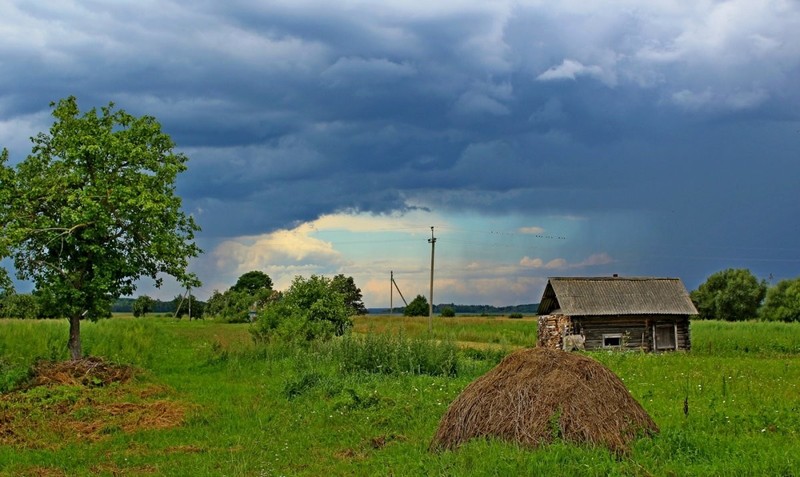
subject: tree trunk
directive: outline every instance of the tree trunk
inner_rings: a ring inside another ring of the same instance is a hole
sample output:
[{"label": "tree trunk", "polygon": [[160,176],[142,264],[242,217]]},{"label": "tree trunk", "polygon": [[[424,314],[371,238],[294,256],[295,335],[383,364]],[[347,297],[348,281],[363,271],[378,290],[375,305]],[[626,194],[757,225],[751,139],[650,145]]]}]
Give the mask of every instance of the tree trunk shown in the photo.
[{"label": "tree trunk", "polygon": [[80,333],[80,323],[81,315],[77,314],[69,318],[70,325],[68,347],[71,356],[71,360],[75,361],[81,359],[82,355]]}]

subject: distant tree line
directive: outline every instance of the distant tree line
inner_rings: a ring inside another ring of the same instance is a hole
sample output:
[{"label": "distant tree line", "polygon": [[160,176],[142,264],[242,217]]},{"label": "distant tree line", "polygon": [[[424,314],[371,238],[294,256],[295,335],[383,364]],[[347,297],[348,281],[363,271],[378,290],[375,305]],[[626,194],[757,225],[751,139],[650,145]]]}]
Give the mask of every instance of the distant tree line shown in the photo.
[{"label": "distant tree line", "polygon": [[[112,306],[111,311],[115,313],[134,313],[135,308],[146,310],[141,314],[150,313],[156,313],[160,314],[167,313],[174,313],[176,306],[175,299],[165,301],[158,299],[154,299],[146,295],[143,295],[137,298],[118,298]],[[140,304],[136,305],[137,301]]]},{"label": "distant tree line", "polygon": [[[17,293],[12,290],[7,289],[0,292],[0,318],[39,319],[64,318],[64,313],[59,305],[48,299],[47,295],[37,291],[30,293]],[[180,295],[169,301],[163,301],[144,295],[136,298],[119,298],[103,313],[98,317],[109,318],[114,313],[131,313],[136,317],[144,317],[148,314],[163,314],[176,315],[180,317],[188,315],[189,311],[189,300]],[[205,303],[192,296],[191,307],[192,318],[202,318],[205,310]]]},{"label": "distant tree line", "polygon": [[[433,305],[433,313],[446,317],[451,317],[457,314],[472,315],[515,315],[524,314],[533,315],[537,313],[539,303],[503,306],[481,305],[467,305],[451,303],[442,303]],[[427,298],[422,295],[418,295],[405,307],[396,307],[392,311],[408,316],[428,316],[429,308]],[[387,308],[381,308],[372,310],[378,313],[387,313],[391,310]]]},{"label": "distant tree line", "polygon": [[[303,305],[320,307],[325,300],[335,309],[340,298],[343,304],[343,316],[347,317],[369,313],[363,304],[361,292],[352,279],[341,274],[331,278],[313,276],[307,280],[298,276],[287,292],[275,291],[269,276],[259,271],[252,271],[241,276],[234,285],[224,292],[215,291],[206,303],[193,296],[179,295],[169,301],[153,299],[145,295],[135,298],[119,298],[101,316],[110,317],[112,312],[128,312],[139,318],[151,313],[160,314],[168,313],[181,317],[188,315],[191,304],[191,318],[211,317],[225,322],[246,322],[265,315],[275,329],[281,315],[290,315],[288,303],[295,303],[294,314]],[[773,285],[758,279],[749,270],[731,268],[713,274],[689,295],[698,310],[698,319],[712,319],[729,321],[760,320],[769,321],[800,322],[800,277],[782,280]],[[17,294],[9,282],[0,287],[0,318],[46,319],[64,317],[58,303],[51,295],[39,291]],[[451,303],[434,305],[433,312],[442,316],[461,314],[500,315],[535,314],[539,304],[498,307],[487,305],[459,305]],[[427,298],[418,294],[407,306],[394,310],[407,316],[427,316],[429,311]],[[346,320],[338,317],[329,319],[338,331]],[[312,297],[299,297],[304,293]],[[336,295],[332,302],[329,295]]]},{"label": "distant tree line", "polygon": [[[209,317],[225,322],[243,322],[252,321],[261,315],[274,304],[284,305],[293,301],[302,305],[320,307],[322,302],[299,296],[303,294],[321,297],[334,308],[338,308],[338,300],[341,298],[343,318],[336,318],[331,320],[344,322],[347,317],[369,313],[363,303],[361,290],[356,286],[353,278],[340,274],[332,278],[313,276],[308,279],[297,277],[287,292],[274,291],[272,279],[262,271],[251,271],[240,276],[236,283],[224,292],[214,291],[207,302],[199,300],[193,295],[178,295],[166,302],[144,295],[134,298],[125,297],[116,299],[106,310],[103,316],[110,317],[112,312],[131,313],[136,317],[145,317],[149,314],[170,314],[180,318],[191,314],[191,318]],[[0,317],[33,319],[48,318],[60,318],[64,316],[57,302],[48,299],[48,295],[35,291],[29,294],[17,294],[9,282],[0,284]],[[274,313],[281,307],[277,306],[271,310],[273,322],[280,313]],[[344,329],[340,323],[334,327],[338,330]]]},{"label": "distant tree line", "polygon": [[768,321],[800,322],[800,277],[782,280],[771,287],[765,280],[758,280],[748,269],[736,269],[730,268],[710,275],[706,281],[689,294],[699,313],[698,318],[731,321],[740,321],[756,319]]}]

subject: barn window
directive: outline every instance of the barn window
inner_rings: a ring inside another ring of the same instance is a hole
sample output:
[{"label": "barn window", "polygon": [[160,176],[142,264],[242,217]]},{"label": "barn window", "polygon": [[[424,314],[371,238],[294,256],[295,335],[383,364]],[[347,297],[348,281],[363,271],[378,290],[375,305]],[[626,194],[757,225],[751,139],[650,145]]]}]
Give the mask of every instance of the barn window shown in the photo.
[{"label": "barn window", "polygon": [[617,333],[615,334],[603,334],[603,348],[616,348],[621,347],[622,343],[622,334]]}]

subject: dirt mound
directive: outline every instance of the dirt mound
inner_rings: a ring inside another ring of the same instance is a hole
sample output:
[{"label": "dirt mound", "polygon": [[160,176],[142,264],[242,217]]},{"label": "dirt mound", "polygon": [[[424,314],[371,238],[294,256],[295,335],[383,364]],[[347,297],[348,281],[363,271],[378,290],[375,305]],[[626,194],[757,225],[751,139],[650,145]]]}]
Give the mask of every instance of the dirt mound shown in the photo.
[{"label": "dirt mound", "polygon": [[618,453],[627,451],[631,442],[641,435],[651,435],[658,432],[658,427],[637,401],[631,397],[621,380],[609,369],[589,357],[553,349],[533,348],[518,351],[508,356],[496,367],[470,384],[450,406],[441,420],[436,434],[430,446],[431,450],[453,449],[470,439],[478,437],[494,437],[532,447],[549,443],[558,438],[568,442],[604,446]]},{"label": "dirt mound", "polygon": [[113,383],[123,383],[129,381],[134,374],[134,367],[110,363],[99,357],[88,357],[79,360],[55,362],[47,361],[40,361],[34,367],[32,380],[30,386],[61,385],[104,386]]}]

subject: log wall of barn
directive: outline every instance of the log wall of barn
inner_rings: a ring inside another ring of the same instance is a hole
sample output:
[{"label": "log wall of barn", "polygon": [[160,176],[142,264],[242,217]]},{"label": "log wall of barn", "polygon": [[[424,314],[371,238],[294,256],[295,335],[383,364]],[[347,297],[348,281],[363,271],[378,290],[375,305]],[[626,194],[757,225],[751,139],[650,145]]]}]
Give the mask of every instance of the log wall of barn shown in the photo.
[{"label": "log wall of barn", "polygon": [[679,350],[689,350],[691,346],[689,327],[689,320],[687,316],[660,315],[648,316],[609,316],[573,317],[575,332],[582,332],[586,338],[585,349],[603,349],[603,335],[622,334],[622,347],[628,350],[636,350],[653,351],[653,326],[677,324],[677,346]]}]

